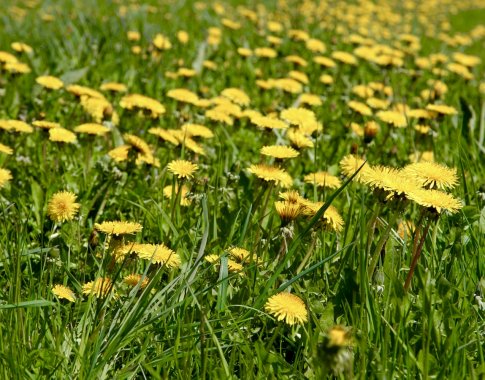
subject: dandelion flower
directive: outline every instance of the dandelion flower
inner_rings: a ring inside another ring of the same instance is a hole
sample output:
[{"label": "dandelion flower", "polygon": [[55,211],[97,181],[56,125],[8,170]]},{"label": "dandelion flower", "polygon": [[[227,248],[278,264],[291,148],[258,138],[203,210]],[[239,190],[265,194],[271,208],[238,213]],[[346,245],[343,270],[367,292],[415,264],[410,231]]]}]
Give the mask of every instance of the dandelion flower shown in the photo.
[{"label": "dandelion flower", "polygon": [[77,197],[74,193],[67,191],[61,191],[54,194],[51,198],[48,204],[48,208],[47,212],[50,218],[55,222],[61,222],[68,221],[72,220],[80,208],[80,204],[75,202]]},{"label": "dandelion flower", "polygon": [[135,222],[117,221],[107,221],[103,222],[94,224],[94,228],[99,231],[109,235],[115,235],[134,234],[141,231],[143,227],[141,224]]},{"label": "dandelion flower", "polygon": [[266,116],[256,116],[251,118],[251,122],[261,128],[276,129],[286,129],[288,128],[288,124],[287,124],[281,120],[274,118],[273,118]]},{"label": "dandelion flower", "polygon": [[98,278],[95,280],[87,283],[82,286],[82,290],[83,294],[88,295],[92,295],[99,298],[107,296],[113,288],[113,284],[110,278]]},{"label": "dandelion flower", "polygon": [[261,154],[279,159],[292,158],[299,156],[299,152],[292,148],[287,146],[279,145],[274,145],[272,146],[265,146],[260,150]]},{"label": "dandelion flower", "polygon": [[290,325],[298,324],[307,322],[308,318],[308,315],[306,307],[303,301],[297,296],[291,293],[283,292],[284,293],[279,293],[269,298],[265,305],[265,310],[275,317],[279,321],[284,321]]},{"label": "dandelion flower", "polygon": [[56,122],[52,122],[44,120],[37,120],[32,122],[32,125],[36,126],[36,127],[44,129],[61,128],[61,124],[60,124]]},{"label": "dandelion flower", "polygon": [[76,297],[74,293],[70,288],[63,285],[62,285],[56,284],[58,285],[53,286],[51,291],[54,295],[60,299],[65,299],[71,302],[75,302],[76,301]]},{"label": "dandelion flower", "polygon": [[130,149],[130,145],[122,145],[120,146],[115,148],[109,151],[108,154],[115,162],[121,162],[127,160]]},{"label": "dandelion flower", "polygon": [[30,125],[23,121],[19,120],[0,120],[0,128],[5,130],[8,131],[13,131],[23,133],[32,133],[33,129]]},{"label": "dandelion flower", "polygon": [[167,92],[167,96],[175,100],[180,102],[192,104],[196,104],[199,100],[199,98],[197,94],[187,89],[181,88],[174,88],[176,89],[172,89]]},{"label": "dandelion flower", "polygon": [[242,106],[248,106],[250,103],[250,99],[248,95],[243,91],[237,88],[225,88],[221,93],[222,96],[225,97],[235,103]]},{"label": "dandelion flower", "polygon": [[352,101],[354,100],[350,101],[347,104],[349,107],[350,108],[356,112],[360,113],[362,115],[366,116],[370,116],[372,115],[372,111],[370,107],[369,108],[366,104],[356,101]]},{"label": "dandelion flower", "polygon": [[70,85],[66,87],[67,91],[78,97],[82,97],[84,96],[92,98],[105,99],[104,95],[98,91],[88,87],[79,85]]},{"label": "dandelion flower", "polygon": [[124,92],[128,91],[127,90],[127,88],[125,84],[114,82],[106,82],[108,83],[103,83],[100,88],[103,91]]},{"label": "dandelion flower", "polygon": [[305,176],[304,179],[305,182],[311,184],[316,184],[317,186],[326,187],[333,189],[337,189],[341,186],[341,182],[339,178],[328,173],[328,172],[321,171],[319,172],[311,173]]},{"label": "dandelion flower", "polygon": [[139,285],[141,289],[143,289],[148,285],[149,281],[149,279],[145,277],[142,281],[142,275],[138,274],[129,274],[123,278],[123,282],[129,286],[134,287],[138,285]]},{"label": "dandelion flower", "polygon": [[362,165],[364,165],[355,178],[357,181],[362,182],[362,179],[365,175],[370,169],[370,166],[366,163],[364,164],[364,160],[356,156],[352,155],[346,155],[340,162],[340,166],[344,175],[348,177],[352,176]]},{"label": "dandelion flower", "polygon": [[450,189],[455,187],[458,182],[458,178],[456,173],[456,169],[452,169],[434,162],[419,162],[417,163],[409,164],[403,169],[405,173],[419,182],[424,187],[443,189]]},{"label": "dandelion flower", "polygon": [[148,133],[152,134],[159,137],[160,138],[165,141],[169,142],[175,146],[179,145],[179,140],[172,134],[170,130],[168,130],[161,128],[149,128]]},{"label": "dandelion flower", "polygon": [[2,168],[0,168],[0,188],[4,187],[9,181],[13,178],[11,173],[10,170]]},{"label": "dandelion flower", "polygon": [[137,94],[131,94],[125,96],[121,99],[119,103],[121,107],[130,110],[137,109],[146,110],[151,112],[151,117],[156,118],[165,113],[165,107],[157,100],[143,95]]},{"label": "dandelion flower", "polygon": [[[344,226],[344,221],[337,209],[333,206],[329,205],[322,216],[323,221],[325,221],[326,225],[336,232],[341,232]],[[313,202],[305,200],[304,204],[305,208],[304,213],[309,216],[314,216],[320,209],[324,204],[323,202]]]},{"label": "dandelion flower", "polygon": [[287,132],[286,136],[294,146],[301,149],[302,148],[310,148],[314,146],[314,144],[312,140],[302,132],[300,130],[293,128],[289,128]]},{"label": "dandelion flower", "polygon": [[270,181],[274,181],[277,185],[279,184],[284,187],[289,187],[293,184],[293,180],[289,174],[284,170],[277,167],[264,164],[257,164],[255,165],[251,165],[248,170],[259,178],[269,182]]},{"label": "dandelion flower", "polygon": [[167,167],[170,172],[174,174],[179,178],[191,178],[196,170],[198,170],[198,165],[186,160],[174,160],[169,163]]},{"label": "dandelion flower", "polygon": [[67,143],[73,143],[77,141],[76,135],[70,131],[64,128],[61,128],[57,127],[55,128],[49,129],[49,139],[50,141]]},{"label": "dandelion flower", "polygon": [[440,213],[444,210],[451,213],[455,213],[463,207],[462,203],[451,195],[442,191],[437,190],[419,189],[409,194],[409,198],[418,204],[425,207],[433,209]]},{"label": "dandelion flower", "polygon": [[48,89],[57,90],[63,87],[64,83],[58,78],[54,76],[40,76],[36,78],[36,83]]},{"label": "dandelion flower", "polygon": [[394,126],[399,128],[403,128],[407,126],[407,121],[405,115],[399,112],[390,110],[388,111],[381,111],[377,112],[376,116],[382,121],[388,124],[390,124]]},{"label": "dandelion flower", "polygon": [[132,147],[139,153],[150,156],[152,155],[151,150],[147,143],[144,140],[137,136],[132,134],[124,134],[123,137],[126,143]]},{"label": "dandelion flower", "polygon": [[18,52],[23,53],[21,52],[28,53],[32,53],[33,51],[32,47],[27,44],[20,42],[13,42],[11,45],[12,49]]},{"label": "dandelion flower", "polygon": [[[192,202],[191,199],[187,198],[188,192],[189,194],[189,189],[186,185],[182,185],[180,192],[180,205],[183,206],[190,206]],[[172,197],[172,191],[173,189],[171,185],[170,185],[163,187],[163,193],[166,198],[171,199]],[[179,191],[179,188],[177,184],[174,190],[176,195]]]},{"label": "dandelion flower", "polygon": [[95,123],[86,123],[78,126],[74,128],[74,131],[78,133],[84,133],[88,134],[101,136],[104,135],[110,131],[111,130],[107,127],[103,125]]},{"label": "dandelion flower", "polygon": [[328,335],[328,342],[327,347],[338,348],[349,346],[351,343],[351,338],[350,334],[348,330],[341,326],[334,326],[329,330]]},{"label": "dandelion flower", "polygon": [[136,253],[139,258],[143,259],[150,260],[154,263],[164,265],[170,268],[178,268],[181,264],[181,260],[179,255],[175,252],[163,244],[137,244],[133,247],[132,251]]},{"label": "dandelion flower", "polygon": [[0,152],[5,154],[9,155],[13,154],[13,149],[6,145],[0,143]]},{"label": "dandelion flower", "polygon": [[438,104],[430,104],[425,107],[429,111],[435,112],[442,115],[452,115],[457,114],[457,112],[455,108],[450,106]]},{"label": "dandelion flower", "polygon": [[208,128],[202,125],[189,123],[185,123],[187,124],[182,125],[181,130],[185,132],[188,136],[193,136],[206,138],[210,138],[214,137],[214,134],[211,129]]},{"label": "dandelion flower", "polygon": [[303,213],[303,208],[301,204],[287,201],[276,201],[275,204],[275,208],[278,214],[283,222],[289,222],[297,218]]}]

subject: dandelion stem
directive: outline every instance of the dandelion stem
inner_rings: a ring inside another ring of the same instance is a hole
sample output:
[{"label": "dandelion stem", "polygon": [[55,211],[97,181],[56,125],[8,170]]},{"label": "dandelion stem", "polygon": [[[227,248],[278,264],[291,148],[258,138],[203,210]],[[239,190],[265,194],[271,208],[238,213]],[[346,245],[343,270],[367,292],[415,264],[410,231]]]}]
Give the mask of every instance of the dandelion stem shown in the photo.
[{"label": "dandelion stem", "polygon": [[[419,258],[421,254],[424,243],[429,230],[431,223],[431,219],[427,224],[423,232],[416,249],[414,252],[412,261],[409,272],[404,285],[404,290],[407,292],[409,288],[415,269]],[[415,248],[418,235],[418,231],[416,231],[415,242]]]}]

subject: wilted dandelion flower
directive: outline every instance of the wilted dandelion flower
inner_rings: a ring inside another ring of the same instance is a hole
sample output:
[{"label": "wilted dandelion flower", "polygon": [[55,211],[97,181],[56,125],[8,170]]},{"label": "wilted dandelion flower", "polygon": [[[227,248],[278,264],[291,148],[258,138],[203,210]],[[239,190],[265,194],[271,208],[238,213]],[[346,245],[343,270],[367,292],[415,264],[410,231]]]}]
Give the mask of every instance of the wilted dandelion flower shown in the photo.
[{"label": "wilted dandelion flower", "polygon": [[63,87],[64,83],[58,78],[54,76],[40,76],[36,78],[36,83],[37,83],[42,86],[49,89],[57,90]]},{"label": "wilted dandelion flower", "polygon": [[265,146],[260,150],[261,154],[279,159],[292,158],[299,156],[299,152],[292,148],[287,146],[278,145],[274,145],[272,146]]},{"label": "wilted dandelion flower", "polygon": [[329,172],[320,171],[318,172],[312,173],[305,175],[304,180],[307,183],[312,184],[316,184],[317,186],[326,187],[330,188],[335,189],[339,188],[341,186],[341,182],[339,178],[328,173]]},{"label": "wilted dandelion flower", "polygon": [[74,193],[67,191],[61,191],[54,194],[51,198],[48,204],[48,210],[47,212],[50,218],[55,222],[61,222],[68,221],[72,220],[80,208],[80,204],[75,202],[77,197]]},{"label": "wilted dandelion flower", "polygon": [[88,134],[101,136],[104,135],[110,131],[111,130],[107,127],[103,125],[95,123],[86,123],[78,126],[74,128],[74,131],[78,133],[84,133]]},{"label": "wilted dandelion flower", "polygon": [[279,293],[269,298],[265,305],[265,310],[272,315],[279,321],[284,321],[290,325],[306,323],[308,319],[308,315],[306,307],[303,301],[297,296],[291,293],[283,292],[284,293]]},{"label": "wilted dandelion flower", "polygon": [[10,170],[2,168],[0,168],[0,188],[4,187],[9,181],[13,178],[11,173]]},{"label": "wilted dandelion flower", "polygon": [[71,302],[75,302],[76,301],[76,297],[74,293],[70,288],[63,285],[58,284],[53,286],[51,290],[54,295],[60,299],[65,299]]},{"label": "wilted dandelion flower", "polygon": [[70,131],[64,128],[56,127],[57,128],[53,128],[49,129],[49,141],[68,143],[73,143],[77,141],[76,135]]},{"label": "wilted dandelion flower", "polygon": [[193,173],[197,170],[198,170],[198,165],[186,160],[172,160],[167,166],[168,170],[179,178],[189,178],[193,177]]},{"label": "wilted dandelion flower", "polygon": [[109,235],[115,235],[134,234],[141,231],[143,227],[141,224],[135,222],[117,221],[107,221],[103,222],[94,224],[94,228],[99,231]]},{"label": "wilted dandelion flower", "polygon": [[82,290],[83,294],[88,295],[92,295],[99,298],[107,296],[113,288],[113,284],[110,278],[98,278],[95,280],[87,283],[82,286]]},{"label": "wilted dandelion flower", "polygon": [[424,187],[443,189],[450,189],[455,187],[458,182],[458,178],[456,173],[456,169],[452,169],[434,162],[420,162],[407,165],[402,171],[416,180]]},{"label": "wilted dandelion flower", "polygon": [[437,190],[419,189],[414,191],[409,194],[409,198],[418,204],[425,207],[436,210],[440,214],[443,210],[448,211],[451,213],[455,213],[463,207],[462,203],[451,195],[442,191]]},{"label": "wilted dandelion flower", "polygon": [[266,181],[274,181],[277,185],[279,184],[284,187],[289,187],[293,184],[293,180],[289,174],[284,170],[277,167],[264,164],[258,164],[254,165],[251,165],[248,170],[252,173],[256,175],[257,177]]}]

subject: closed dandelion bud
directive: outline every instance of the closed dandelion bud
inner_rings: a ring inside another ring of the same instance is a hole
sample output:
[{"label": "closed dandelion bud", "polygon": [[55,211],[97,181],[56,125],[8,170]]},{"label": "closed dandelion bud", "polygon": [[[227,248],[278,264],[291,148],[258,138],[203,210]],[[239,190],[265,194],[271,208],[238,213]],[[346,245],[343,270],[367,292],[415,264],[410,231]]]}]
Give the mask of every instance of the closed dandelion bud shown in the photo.
[{"label": "closed dandelion bud", "polygon": [[93,230],[90,235],[88,240],[89,248],[94,249],[98,246],[99,242],[99,236],[97,231],[95,230]]},{"label": "closed dandelion bud", "polygon": [[359,147],[360,146],[356,143],[353,143],[351,146],[351,154],[357,154]]},{"label": "closed dandelion bud", "polygon": [[379,127],[377,123],[373,121],[370,121],[366,123],[364,130],[364,142],[367,144],[371,142],[376,136],[379,130]]}]

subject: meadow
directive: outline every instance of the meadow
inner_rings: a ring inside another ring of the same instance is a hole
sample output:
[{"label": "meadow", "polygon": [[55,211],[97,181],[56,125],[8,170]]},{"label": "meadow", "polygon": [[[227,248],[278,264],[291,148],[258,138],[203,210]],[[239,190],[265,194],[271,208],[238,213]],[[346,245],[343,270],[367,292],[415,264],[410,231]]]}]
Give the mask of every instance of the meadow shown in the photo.
[{"label": "meadow", "polygon": [[1,0],[0,29],[0,379],[418,379],[480,379],[485,377],[485,80],[484,72],[485,8],[484,0],[269,1]]}]

